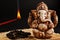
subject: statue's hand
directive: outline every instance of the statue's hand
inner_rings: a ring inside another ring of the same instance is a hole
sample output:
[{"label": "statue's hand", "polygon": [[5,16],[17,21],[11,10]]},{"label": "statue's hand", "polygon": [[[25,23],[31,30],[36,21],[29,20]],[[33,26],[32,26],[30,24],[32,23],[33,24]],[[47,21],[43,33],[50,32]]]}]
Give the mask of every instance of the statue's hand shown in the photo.
[{"label": "statue's hand", "polygon": [[49,28],[54,28],[54,24],[52,23],[50,23],[49,26]]}]

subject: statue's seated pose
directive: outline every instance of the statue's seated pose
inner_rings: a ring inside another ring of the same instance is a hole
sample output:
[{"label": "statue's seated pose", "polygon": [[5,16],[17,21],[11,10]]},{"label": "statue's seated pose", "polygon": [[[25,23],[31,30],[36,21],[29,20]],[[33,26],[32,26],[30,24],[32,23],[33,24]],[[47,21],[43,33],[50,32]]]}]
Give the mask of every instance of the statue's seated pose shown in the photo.
[{"label": "statue's seated pose", "polygon": [[54,32],[54,28],[55,28],[58,22],[58,16],[56,15],[56,11],[54,10],[48,10],[48,9],[47,5],[43,2],[42,2],[38,4],[36,10],[31,10],[31,13],[30,11],[28,19],[28,23],[31,29],[32,27],[33,29],[33,31],[34,37],[39,38],[50,38]]}]

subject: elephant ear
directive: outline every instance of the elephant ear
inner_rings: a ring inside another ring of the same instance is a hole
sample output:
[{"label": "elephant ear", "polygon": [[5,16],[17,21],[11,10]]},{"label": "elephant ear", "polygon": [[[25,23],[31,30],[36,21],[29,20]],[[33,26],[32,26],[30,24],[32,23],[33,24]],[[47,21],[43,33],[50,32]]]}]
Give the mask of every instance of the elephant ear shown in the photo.
[{"label": "elephant ear", "polygon": [[51,17],[55,27],[57,26],[58,22],[58,17],[55,10],[49,10],[50,13],[51,11]]},{"label": "elephant ear", "polygon": [[31,10],[32,15],[35,20],[37,17],[37,10]]},{"label": "elephant ear", "polygon": [[29,12],[28,23],[30,27],[31,25],[31,24],[33,21],[34,20],[37,18],[36,12],[38,11],[35,10],[31,10],[31,12]]}]

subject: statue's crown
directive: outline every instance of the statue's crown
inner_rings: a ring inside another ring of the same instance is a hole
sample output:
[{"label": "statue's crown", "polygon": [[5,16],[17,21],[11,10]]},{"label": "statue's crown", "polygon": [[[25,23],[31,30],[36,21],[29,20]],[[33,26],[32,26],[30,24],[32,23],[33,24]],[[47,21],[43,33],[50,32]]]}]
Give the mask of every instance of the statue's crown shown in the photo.
[{"label": "statue's crown", "polygon": [[48,9],[47,5],[43,2],[40,2],[37,6],[37,10],[41,10],[40,9],[44,10],[48,10]]}]

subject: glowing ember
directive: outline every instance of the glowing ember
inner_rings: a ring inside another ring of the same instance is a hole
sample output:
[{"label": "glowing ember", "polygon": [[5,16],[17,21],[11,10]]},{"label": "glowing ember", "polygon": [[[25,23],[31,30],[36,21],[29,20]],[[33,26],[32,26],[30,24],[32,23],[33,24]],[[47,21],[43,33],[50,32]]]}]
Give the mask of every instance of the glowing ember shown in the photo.
[{"label": "glowing ember", "polygon": [[20,12],[18,9],[17,15],[17,19],[21,19]]}]

